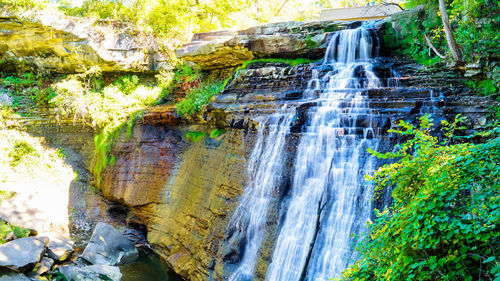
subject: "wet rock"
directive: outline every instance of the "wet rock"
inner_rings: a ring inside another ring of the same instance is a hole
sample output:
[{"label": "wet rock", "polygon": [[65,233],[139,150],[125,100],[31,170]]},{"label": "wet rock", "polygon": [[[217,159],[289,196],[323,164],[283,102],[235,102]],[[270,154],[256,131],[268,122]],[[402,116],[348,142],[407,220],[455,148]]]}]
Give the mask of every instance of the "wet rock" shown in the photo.
[{"label": "wet rock", "polygon": [[103,222],[99,222],[95,228],[89,243],[82,254],[82,258],[93,264],[108,265],[120,265],[132,262],[138,258],[138,251],[132,242],[128,239],[119,231],[112,226]]},{"label": "wet rock", "polygon": [[28,237],[14,240],[10,242],[0,245],[0,267],[4,267],[17,272],[21,272],[32,269],[40,260],[44,253],[48,242],[48,237]]},{"label": "wet rock", "polygon": [[74,251],[74,243],[71,239],[59,237],[51,237],[48,245],[47,252],[48,256],[53,259],[57,261],[64,261],[68,259]]},{"label": "wet rock", "polygon": [[49,271],[51,271],[50,270],[54,264],[54,260],[50,258],[44,257],[40,260],[40,261],[35,267],[29,275],[35,277],[39,276]]},{"label": "wet rock", "polygon": [[122,276],[119,267],[115,266],[103,265],[92,265],[88,266],[80,267],[70,265],[68,266],[62,266],[58,268],[59,272],[65,276],[68,281],[100,281],[104,280],[117,281],[121,280]]}]

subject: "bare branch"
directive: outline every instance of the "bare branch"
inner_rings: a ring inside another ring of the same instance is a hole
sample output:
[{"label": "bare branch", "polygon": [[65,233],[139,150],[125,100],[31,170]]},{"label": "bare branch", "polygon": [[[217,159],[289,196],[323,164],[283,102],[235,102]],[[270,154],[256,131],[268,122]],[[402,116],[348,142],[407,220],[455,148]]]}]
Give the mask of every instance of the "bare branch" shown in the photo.
[{"label": "bare branch", "polygon": [[424,34],[424,39],[425,37],[426,42],[431,49],[433,50],[436,55],[443,59],[447,57],[443,55],[435,48],[427,34]]},{"label": "bare branch", "polygon": [[405,10],[402,6],[397,3],[391,2],[386,2],[384,1],[380,4],[384,6],[389,6],[393,5],[396,6],[402,10],[402,11]]}]

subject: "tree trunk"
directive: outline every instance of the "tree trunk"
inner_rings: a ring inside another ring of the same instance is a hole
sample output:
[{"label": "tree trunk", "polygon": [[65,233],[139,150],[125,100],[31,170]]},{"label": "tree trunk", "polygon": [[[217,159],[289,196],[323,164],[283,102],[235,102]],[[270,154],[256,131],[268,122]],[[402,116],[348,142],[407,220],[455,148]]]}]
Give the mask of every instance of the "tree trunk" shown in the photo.
[{"label": "tree trunk", "polygon": [[447,42],[450,49],[456,65],[460,65],[464,64],[461,50],[456,41],[450,26],[448,14],[446,8],[445,0],[439,0],[439,9],[441,13],[441,18],[443,23],[444,29],[446,36]]}]

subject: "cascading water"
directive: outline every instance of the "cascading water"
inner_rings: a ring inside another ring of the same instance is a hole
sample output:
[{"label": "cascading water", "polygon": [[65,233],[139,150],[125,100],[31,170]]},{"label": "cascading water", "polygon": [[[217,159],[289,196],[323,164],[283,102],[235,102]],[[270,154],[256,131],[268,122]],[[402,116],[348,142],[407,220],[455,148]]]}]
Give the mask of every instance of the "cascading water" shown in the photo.
[{"label": "cascading water", "polygon": [[231,276],[229,280],[236,281],[251,280],[257,260],[257,254],[264,237],[263,233],[265,229],[268,209],[273,196],[275,193],[281,179],[285,161],[284,157],[285,139],[290,130],[290,126],[295,114],[294,108],[288,109],[284,106],[279,112],[269,117],[267,122],[261,122],[258,129],[257,141],[250,157],[247,171],[249,182],[241,199],[240,204],[232,218],[229,225],[241,232],[246,230],[245,241],[245,247],[241,261],[237,269]]},{"label": "cascading water", "polygon": [[331,40],[326,53],[322,67],[333,69],[320,78],[316,74],[303,96],[310,97],[319,90],[320,94],[315,108],[311,110],[309,120],[297,151],[294,176],[288,201],[284,202],[287,210],[278,235],[271,264],[268,269],[266,280],[272,281],[315,280],[328,280],[338,276],[355,257],[353,250],[353,235],[360,234],[365,230],[365,225],[371,214],[372,187],[364,184],[363,175],[372,171],[375,165],[373,158],[365,151],[369,148],[376,150],[379,143],[378,133],[371,128],[372,116],[366,97],[366,89],[380,87],[381,83],[373,71],[372,57],[377,51],[378,45],[368,28],[360,27],[355,29],[340,31]]}]

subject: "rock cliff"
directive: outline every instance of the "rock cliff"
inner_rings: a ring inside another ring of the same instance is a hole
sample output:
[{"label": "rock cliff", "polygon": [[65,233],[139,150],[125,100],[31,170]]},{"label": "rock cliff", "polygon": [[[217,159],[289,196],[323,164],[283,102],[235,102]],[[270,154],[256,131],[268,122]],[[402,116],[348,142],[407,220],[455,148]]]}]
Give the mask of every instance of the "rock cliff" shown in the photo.
[{"label": "rock cliff", "polygon": [[[131,137],[121,136],[112,150],[117,162],[103,172],[101,190],[106,197],[125,206],[115,205],[107,209],[134,226],[146,226],[148,240],[156,252],[185,280],[222,280],[230,274],[241,257],[241,247],[245,237],[232,237],[227,222],[236,207],[247,181],[246,165],[255,141],[256,129],[260,121],[284,104],[293,105],[297,108],[297,114],[287,141],[287,165],[291,168],[297,141],[301,136],[302,125],[307,121],[307,112],[315,103],[301,99],[314,68],[326,73],[332,69],[320,67],[321,62],[291,66],[281,62],[257,62],[233,73],[223,92],[215,97],[202,113],[190,118],[178,118],[173,107],[161,106],[146,109],[143,118],[136,123]],[[83,27],[76,27],[74,19],[64,19],[61,23],[41,18],[36,13],[25,17],[8,15],[0,18],[0,56],[21,58],[42,68],[58,72],[76,72],[84,70],[83,66],[99,65],[107,71],[136,70],[158,70],[166,60],[153,45],[141,45],[142,41],[123,31],[110,31],[114,36],[103,36],[114,26],[99,22],[83,23]],[[437,69],[427,70],[412,62],[394,55],[388,48],[377,62],[374,70],[384,81],[384,88],[369,91],[370,106],[377,115],[372,126],[383,134],[383,150],[389,150],[398,140],[386,132],[400,119],[413,122],[423,114],[432,113],[439,119],[453,119],[459,112],[467,116],[469,130],[476,130],[485,125],[490,111],[491,100],[473,95],[463,84],[463,75],[450,70]],[[231,71],[245,61],[255,58],[299,58],[320,59],[324,53],[329,36],[353,23],[319,22],[292,23],[266,25],[242,31],[213,32],[195,35],[192,42],[177,51],[179,57],[198,64],[206,71]],[[85,167],[90,167],[94,150],[92,128],[67,118],[57,121],[51,109],[41,109],[25,121],[29,131],[45,137],[50,143],[67,145],[82,155]],[[256,280],[264,279],[273,247],[276,226],[279,221],[279,203],[286,195],[292,176],[287,173],[274,199],[267,223],[269,230],[258,256]],[[125,27],[118,23],[117,29]]]},{"label": "rock cliff", "polygon": [[[216,96],[200,115],[188,122],[183,119],[177,119],[172,109],[161,107],[147,110],[144,119],[136,125],[132,138],[127,141],[123,137],[113,150],[117,158],[116,164],[105,172],[103,190],[104,194],[131,207],[132,211],[147,225],[148,239],[155,249],[172,267],[176,273],[189,280],[223,279],[230,274],[241,257],[241,247],[244,237],[230,237],[231,229],[226,225],[247,182],[246,164],[255,140],[255,129],[265,116],[275,112],[282,104],[295,105],[298,112],[288,142],[288,157],[293,158],[296,142],[307,117],[306,112],[314,104],[301,99],[302,93],[306,88],[314,64],[291,66],[281,63],[256,63],[236,72],[221,94]],[[421,72],[418,66],[408,61],[383,58],[377,63],[377,72],[380,77],[388,77],[388,72],[395,71],[402,75],[395,80],[403,87],[389,87],[396,82],[389,79],[385,81],[387,87],[369,91],[370,105],[377,115],[371,126],[383,133],[383,150],[389,150],[398,140],[392,135],[385,132],[401,119],[414,122],[424,114],[432,113],[437,116],[436,125],[442,119],[452,120],[460,112],[468,117],[470,130],[478,129],[485,125],[489,111],[490,101],[468,92],[454,73],[453,79],[446,79],[447,71]],[[269,230],[264,246],[259,253],[256,277],[259,281],[264,279],[273,245],[273,232]],[[279,216],[279,202],[286,194],[291,175],[287,175],[268,218],[268,229],[273,229],[277,225]],[[222,129],[226,132],[215,138],[210,138],[210,132],[217,128]],[[190,136],[199,135],[199,140],[194,142]]]},{"label": "rock cliff", "polygon": [[0,59],[13,59],[34,65],[40,70],[48,72],[71,73],[84,71],[92,66],[97,65],[104,71],[154,71],[168,67],[167,63],[168,57],[162,52],[156,38],[136,31],[130,24],[119,22],[108,22],[103,20],[87,19],[66,16],[56,11],[47,9],[40,11],[28,11],[21,13],[14,13],[0,9]]}]

